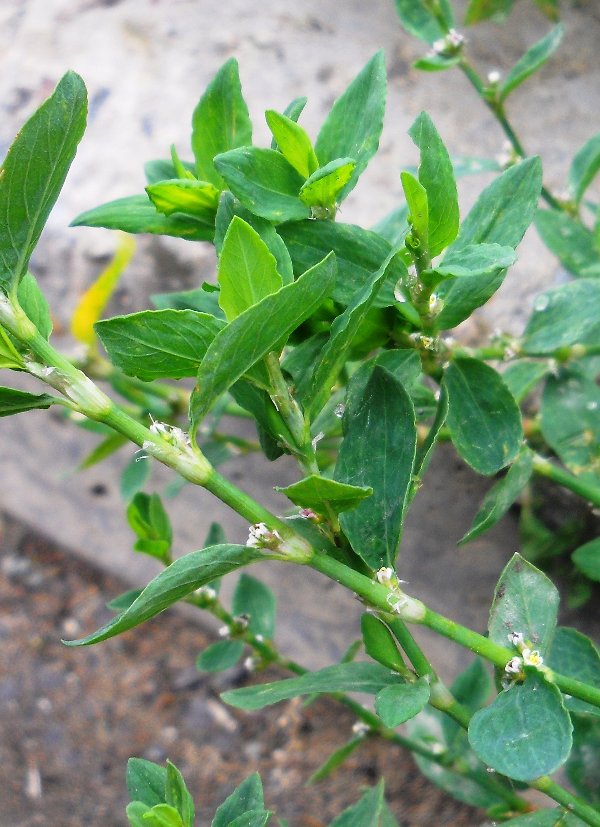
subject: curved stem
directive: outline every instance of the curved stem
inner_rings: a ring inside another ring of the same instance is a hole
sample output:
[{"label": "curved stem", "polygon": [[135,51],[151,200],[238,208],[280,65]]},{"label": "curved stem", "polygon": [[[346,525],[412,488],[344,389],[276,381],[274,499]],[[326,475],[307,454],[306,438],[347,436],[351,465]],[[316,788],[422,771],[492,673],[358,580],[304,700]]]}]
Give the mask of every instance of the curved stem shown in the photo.
[{"label": "curved stem", "polygon": [[533,468],[534,472],[572,491],[587,500],[595,506],[600,508],[600,488],[587,480],[580,478],[561,468],[542,456],[535,454],[533,458]]}]

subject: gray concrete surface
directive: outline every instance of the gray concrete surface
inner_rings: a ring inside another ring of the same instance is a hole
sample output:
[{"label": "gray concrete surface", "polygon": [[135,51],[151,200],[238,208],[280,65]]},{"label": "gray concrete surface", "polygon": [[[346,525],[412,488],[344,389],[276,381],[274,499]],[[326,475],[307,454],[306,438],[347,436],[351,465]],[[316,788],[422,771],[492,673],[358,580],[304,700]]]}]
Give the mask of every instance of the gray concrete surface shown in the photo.
[{"label": "gray concrete surface", "polygon": [[[89,86],[91,105],[89,129],[31,266],[50,297],[57,328],[56,344],[68,352],[73,346],[64,331],[75,302],[114,247],[114,236],[106,231],[66,227],[75,214],[101,202],[143,190],[142,161],[166,156],[171,142],[188,158],[191,112],[206,83],[226,58],[237,55],[258,142],[268,140],[262,113],[267,108],[283,108],[291,98],[305,93],[310,99],[302,122],[313,136],[330,104],[377,48],[385,48],[390,80],[387,116],[380,152],[343,208],[341,220],[372,224],[400,202],[399,169],[416,160],[416,151],[405,132],[422,108],[431,114],[452,153],[494,156],[502,149],[502,135],[459,73],[419,74],[409,65],[425,48],[401,32],[390,0],[304,0],[266,0],[258,5],[239,0],[5,0],[0,8],[0,152],[5,150],[19,126],[68,67],[80,72]],[[2,420],[0,427],[1,508],[29,522],[72,549],[134,583],[144,582],[154,570],[153,562],[133,554],[118,494],[118,472],[128,458],[122,453],[96,469],[75,476],[73,468],[93,443],[91,436],[43,412]],[[510,521],[462,551],[455,548],[482,496],[482,482],[457,465],[450,450],[440,453],[409,518],[401,574],[431,604],[482,629],[496,575],[518,544]],[[560,191],[572,153],[599,128],[600,69],[594,59],[600,39],[600,10],[592,0],[565,8],[566,36],[560,53],[541,73],[515,94],[509,109],[528,149],[543,156],[547,184]],[[361,608],[332,586],[294,569],[270,566],[264,576],[277,586],[283,606],[280,634],[289,653],[321,664],[337,654],[354,633],[352,622]],[[210,276],[215,263],[209,245],[143,237],[118,295],[119,307],[133,310],[146,306],[146,296],[156,290],[185,289]],[[554,261],[531,231],[519,251],[519,260],[497,297],[464,335],[498,326],[518,332],[535,293],[561,278]],[[469,33],[471,52],[483,70],[507,70],[527,47],[546,32],[549,25],[523,2],[505,27],[481,26]],[[244,539],[247,526],[203,492],[188,488],[170,505],[179,553],[199,546],[211,519],[222,520],[232,540]],[[295,469],[283,460],[273,465],[240,459],[227,464],[224,472],[280,512],[286,505],[271,489],[296,479]],[[463,214],[486,181],[478,176],[460,181]],[[458,665],[453,654],[442,644],[437,657],[450,672]],[[153,479],[158,488],[169,478],[165,469],[155,469]]]}]

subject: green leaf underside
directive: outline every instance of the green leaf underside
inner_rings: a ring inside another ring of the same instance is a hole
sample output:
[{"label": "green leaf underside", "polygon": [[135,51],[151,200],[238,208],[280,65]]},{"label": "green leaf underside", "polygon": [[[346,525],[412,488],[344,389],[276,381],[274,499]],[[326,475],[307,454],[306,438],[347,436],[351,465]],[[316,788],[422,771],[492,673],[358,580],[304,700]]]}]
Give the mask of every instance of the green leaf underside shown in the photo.
[{"label": "green leaf underside", "polygon": [[60,401],[48,394],[43,394],[37,395],[11,388],[5,387],[0,387],[0,417],[9,416],[23,412],[36,409],[46,409]]},{"label": "green leaf underside", "polygon": [[459,227],[459,216],[458,197],[452,164],[447,151],[430,117],[425,113],[421,113],[409,130],[409,135],[420,150],[420,161],[418,173],[419,181],[425,188],[427,192],[429,223],[429,233],[428,242],[430,257],[436,257],[456,239]]},{"label": "green leaf underside", "polygon": [[383,793],[384,789],[382,780],[376,787],[369,790],[364,794],[358,803],[346,809],[330,823],[329,827],[367,827],[386,827],[385,822],[381,820],[384,818],[386,809]]},{"label": "green leaf underside", "polygon": [[590,579],[595,581],[600,582],[600,538],[597,538],[577,548],[572,555],[572,559],[577,569]]},{"label": "green leaf underside", "polygon": [[310,216],[310,208],[299,199],[298,195],[304,180],[280,153],[274,150],[251,147],[244,147],[219,155],[215,159],[215,166],[227,183],[232,192],[244,206],[257,215],[275,223],[301,220]]},{"label": "green leaf underside", "polygon": [[193,394],[190,405],[190,412],[194,431],[215,400],[270,351],[285,340],[293,330],[309,317],[332,292],[336,276],[335,256],[329,255],[321,262],[275,294],[268,296],[236,318],[217,335],[209,347],[197,375],[197,388]]},{"label": "green leaf underside", "polygon": [[358,486],[350,485],[316,475],[312,475],[300,481],[284,488],[278,487],[274,489],[283,494],[295,504],[304,508],[309,508],[321,514],[329,507],[337,514],[355,507],[366,498],[372,494],[372,488],[365,486]]},{"label": "green leaf underside", "polygon": [[575,344],[600,345],[600,280],[592,279],[582,279],[565,284],[539,295],[534,302],[533,311],[523,335],[522,346],[525,353],[537,355],[549,354],[559,348]]},{"label": "green leaf underside", "polygon": [[52,95],[38,109],[23,126],[5,157],[0,174],[0,287],[6,292],[16,287],[27,271],[29,260],[49,215],[58,197],[85,129],[87,108],[87,93],[82,79],[73,72],[68,72],[61,79]]},{"label": "green leaf underside", "polygon": [[277,292],[282,286],[282,279],[277,270],[276,260],[265,243],[254,229],[239,217],[234,216],[226,233],[220,255],[218,269],[218,279],[220,287],[219,303],[228,321],[232,320],[267,296]]},{"label": "green leaf underside", "polygon": [[434,267],[436,273],[449,277],[468,277],[481,276],[505,269],[515,262],[516,255],[512,247],[506,245],[479,243],[481,244],[468,245],[460,250],[450,249],[442,262]]},{"label": "green leaf underside", "polygon": [[250,631],[268,640],[272,638],[275,632],[276,600],[273,591],[259,580],[242,572],[235,589],[232,600],[232,608],[234,615],[246,615],[249,619],[249,627]]},{"label": "green leaf underside", "polygon": [[356,167],[350,179],[343,189],[339,201],[343,200],[353,188],[370,160],[377,150],[383,125],[386,95],[386,79],[385,62],[383,52],[379,50],[365,66],[334,104],[321,128],[315,144],[315,151],[321,167],[339,158],[350,158],[356,160]]},{"label": "green leaf underside", "polygon": [[[383,238],[375,233],[356,226],[326,221],[303,221],[282,226],[278,229],[289,250],[296,276],[313,266],[331,251],[335,252],[338,270],[338,276],[332,296],[338,302],[347,305],[356,297],[357,291],[371,281],[373,274],[392,251],[391,245]],[[372,306],[379,307],[392,305],[396,302],[393,293],[393,285],[406,274],[406,269],[399,257],[395,257],[389,272],[391,290],[380,291]]]},{"label": "green leaf underside", "polygon": [[309,206],[335,207],[338,200],[338,196],[350,179],[356,167],[354,159],[348,158],[342,158],[330,162],[314,172],[303,185],[299,194],[302,201]]},{"label": "green leaf underside", "polygon": [[558,590],[545,575],[519,555],[515,553],[503,571],[496,586],[488,626],[490,639],[499,645],[508,647],[508,633],[522,633],[525,640],[530,642],[544,657],[552,642],[556,626],[559,598]]},{"label": "green leaf underside", "polygon": [[329,693],[348,691],[375,694],[385,686],[404,683],[400,677],[392,674],[390,670],[376,663],[354,662],[355,663],[338,664],[304,675],[275,682],[232,690],[222,693],[221,697],[227,703],[235,707],[247,710],[255,710],[302,695]]},{"label": "green leaf underside", "polygon": [[120,368],[128,375],[147,381],[162,378],[177,379],[195,375],[211,343],[223,328],[223,321],[208,314],[190,310],[166,310],[143,311],[98,322],[94,327],[113,364]]},{"label": "green leaf underside", "polygon": [[70,226],[79,226],[100,227],[110,229],[118,229],[134,234],[145,233],[171,236],[203,241],[212,241],[214,234],[214,227],[189,216],[180,214],[165,216],[158,212],[146,195],[134,195],[112,201],[82,213],[73,220]]},{"label": "green leaf underside", "polygon": [[566,761],[572,746],[572,725],[569,715],[562,702],[561,694],[557,687],[547,682],[542,674],[534,670],[529,670],[525,682],[502,692],[490,706],[476,713],[471,720],[469,727],[469,741],[477,756],[486,764],[501,773],[518,781],[528,781],[553,772]]},{"label": "green leaf underside", "polygon": [[242,655],[244,650],[244,643],[240,640],[226,640],[216,642],[207,647],[198,657],[196,661],[196,666],[199,671],[212,673],[226,670],[232,667],[238,662]]},{"label": "green leaf underside", "polygon": [[210,226],[214,225],[214,219],[218,203],[219,191],[210,183],[193,179],[170,179],[146,186],[146,191],[155,208],[161,213],[168,216],[178,212],[189,215]]},{"label": "green leaf underside", "polygon": [[544,65],[558,47],[562,39],[564,32],[563,25],[558,25],[543,38],[536,43],[520,58],[507,75],[499,90],[499,100],[504,101],[512,91],[520,85],[529,77]]},{"label": "green leaf underside", "polygon": [[203,94],[192,116],[192,144],[198,176],[201,180],[211,182],[219,189],[224,189],[224,182],[215,168],[213,161],[216,155],[252,143],[252,126],[245,101],[242,94],[237,61],[232,57],[220,69]]},{"label": "green leaf underside", "polygon": [[141,758],[129,758],[127,765],[126,781],[128,792],[132,800],[141,801],[150,808],[158,804],[165,803],[165,791],[167,779],[167,772],[166,768]]},{"label": "green leaf underside", "polygon": [[469,542],[482,534],[498,522],[507,512],[531,478],[533,467],[533,454],[526,448],[515,460],[510,467],[506,475],[489,490],[485,496],[481,506],[474,519],[471,527],[459,542],[459,546]]},{"label": "green leaf underside", "polygon": [[587,141],[576,154],[573,159],[568,173],[569,187],[577,204],[580,202],[585,192],[597,174],[600,169],[600,134],[596,134]]},{"label": "green leaf underside", "polygon": [[366,653],[376,661],[391,670],[402,672],[405,668],[404,662],[391,632],[385,623],[377,617],[365,612],[361,617],[361,632]]},{"label": "green leaf underside", "polygon": [[449,396],[449,408],[447,422],[455,447],[464,460],[481,474],[493,474],[511,462],[519,451],[523,437],[520,411],[498,373],[491,367],[475,359],[455,359],[445,372],[444,381]]},{"label": "green leaf underside", "polygon": [[[547,659],[548,666],[558,672],[593,686],[600,686],[600,655],[597,647],[592,640],[575,629],[564,627],[558,627]],[[595,706],[577,698],[565,697],[565,706],[570,712],[585,713],[596,716],[600,716],[600,710]]]},{"label": "green leaf underside", "polygon": [[[447,256],[453,256],[473,244],[497,244],[514,248],[520,243],[535,214],[542,184],[540,158],[530,158],[504,171],[482,192],[461,226],[459,236],[448,251]],[[501,284],[504,276],[502,272],[461,278],[441,285],[437,292],[445,304],[436,320],[438,329],[450,329],[465,319],[478,307],[484,304]]]},{"label": "green leaf underside", "polygon": [[430,694],[430,689],[428,681],[421,677],[415,683],[396,686],[389,686],[379,691],[375,699],[375,710],[386,727],[394,728],[410,719],[420,712],[428,702]]},{"label": "green leaf underside", "polygon": [[143,589],[133,589],[125,592],[110,601],[106,604],[109,609],[116,612],[120,612],[128,608],[141,593]]},{"label": "green leaf underside", "polygon": [[305,179],[312,175],[319,166],[318,161],[310,140],[305,130],[292,119],[273,110],[268,110],[265,114],[268,126],[272,133],[276,145],[273,149],[277,148],[296,171]]},{"label": "green leaf underside", "polygon": [[257,550],[244,546],[227,544],[214,546],[190,553],[180,558],[166,568],[150,582],[130,607],[94,633],[75,641],[64,641],[69,646],[89,645],[115,636],[135,627],[155,616],[196,589],[225,574],[262,559],[263,555]]},{"label": "green leaf underside", "polygon": [[231,827],[231,823],[246,813],[260,810],[264,808],[264,802],[262,782],[258,773],[254,773],[243,781],[217,809],[210,827]]},{"label": "green leaf underside", "polygon": [[373,487],[373,494],[356,508],[340,516],[342,527],[356,553],[372,568],[394,565],[401,534],[405,506],[411,481],[416,448],[416,433],[414,407],[402,384],[388,371],[376,365],[362,395],[354,400],[349,396],[344,416],[345,436],[340,448],[334,476],[340,481],[355,485]]},{"label": "green leaf underside", "polygon": [[600,276],[600,252],[596,244],[594,234],[579,221],[564,213],[548,210],[538,210],[535,219],[535,225],[544,243],[557,257],[565,268],[575,276],[596,278]]}]

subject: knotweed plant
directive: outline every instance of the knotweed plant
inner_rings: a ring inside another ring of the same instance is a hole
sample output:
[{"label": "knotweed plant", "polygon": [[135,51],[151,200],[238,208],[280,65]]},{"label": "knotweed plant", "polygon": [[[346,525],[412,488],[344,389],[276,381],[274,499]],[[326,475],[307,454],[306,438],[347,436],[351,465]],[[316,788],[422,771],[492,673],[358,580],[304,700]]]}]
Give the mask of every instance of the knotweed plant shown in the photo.
[{"label": "knotweed plant", "polygon": [[[251,711],[301,695],[332,694],[356,716],[355,732],[313,776],[323,780],[371,735],[407,747],[430,780],[495,821],[519,825],[600,825],[597,745],[600,737],[600,657],[593,642],[575,629],[557,626],[558,591],[548,577],[518,553],[508,560],[494,593],[486,635],[446,618],[404,588],[399,552],[404,521],[439,439],[451,440],[461,458],[479,474],[496,478],[463,542],[480,535],[499,520],[536,474],[568,489],[594,507],[600,505],[599,435],[600,274],[595,234],[578,218],[583,196],[600,164],[598,137],[577,154],[571,170],[572,200],[561,204],[543,188],[541,160],[516,151],[461,222],[453,162],[429,115],[421,113],[409,131],[421,157],[418,168],[400,173],[405,203],[370,229],[338,222],[335,214],[378,148],[386,95],[384,56],[376,54],[332,106],[314,143],[299,122],[306,99],[294,99],[284,113],[268,110],[265,117],[273,136],[271,147],[256,147],[235,60],[224,63],[192,114],[191,162],[178,156],[148,163],[146,192],[100,206],[78,217],[73,224],[168,235],[215,246],[218,258],[215,282],[153,298],[155,309],[99,320],[131,251],[124,242],[111,265],[83,297],[73,319],[72,332],[86,347],[85,358],[69,359],[52,346],[50,309],[27,265],[85,130],[86,92],[82,79],[70,71],[22,129],[4,160],[0,180],[0,360],[3,368],[29,373],[47,387],[41,395],[1,387],[0,415],[60,405],[68,420],[92,422],[102,437],[88,465],[127,445],[136,451],[125,472],[128,520],[137,537],[135,548],[166,566],[146,587],[114,598],[112,620],[69,646],[94,645],[126,632],[182,600],[221,619],[223,638],[199,655],[199,669],[218,672],[248,658],[253,668],[279,663],[292,677],[224,692],[223,702]],[[348,589],[364,603],[359,642],[339,662],[313,672],[286,658],[274,645],[275,600],[268,588],[243,570],[229,607],[218,596],[221,577],[269,559],[310,568]],[[574,227],[587,244],[569,254],[587,257],[576,279],[541,294],[521,336],[502,336],[467,349],[448,333],[488,301],[505,279],[524,233],[535,218],[543,234],[556,225]],[[143,492],[145,471],[155,460],[175,470],[183,481],[204,487],[249,522],[246,544],[229,544],[222,527],[213,525],[203,547],[173,560],[171,523],[161,497]],[[131,827],[193,827],[195,806],[178,769],[132,758],[126,775],[132,800],[126,813]],[[298,464],[298,481],[277,489],[290,501],[287,516],[276,515],[216,470],[231,451],[261,450],[270,461],[289,454]],[[448,2],[397,2],[402,21],[431,42],[428,69],[444,61],[466,68]],[[211,827],[252,827],[284,821],[265,808],[260,778],[254,774],[217,809]],[[414,625],[425,626],[475,655],[471,665],[448,688],[410,632]],[[335,827],[392,827],[398,823],[384,801],[383,781],[332,822]],[[503,83],[491,80],[484,99],[502,115],[505,96],[529,74],[534,58],[526,56]],[[576,564],[598,580],[598,545],[593,540],[575,553]],[[225,413],[253,420],[258,442],[227,432]],[[527,787],[547,794],[547,804],[531,803]],[[356,701],[356,692],[374,696],[374,704]],[[538,212],[540,196],[550,207]],[[561,767],[561,783],[551,777]]]}]

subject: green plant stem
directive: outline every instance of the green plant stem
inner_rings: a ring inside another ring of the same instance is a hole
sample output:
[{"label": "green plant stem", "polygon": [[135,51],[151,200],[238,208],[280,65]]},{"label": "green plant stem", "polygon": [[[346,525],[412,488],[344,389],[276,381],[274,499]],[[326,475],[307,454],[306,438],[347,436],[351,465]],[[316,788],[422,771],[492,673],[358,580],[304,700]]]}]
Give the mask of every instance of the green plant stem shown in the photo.
[{"label": "green plant stem", "polygon": [[561,805],[569,812],[574,814],[593,827],[600,827],[600,812],[572,794],[547,776],[543,776],[535,781],[530,782],[530,786],[544,793]]},{"label": "green plant stem", "polygon": [[578,477],[561,468],[542,456],[535,454],[533,458],[533,468],[534,472],[572,491],[587,500],[595,506],[600,508],[600,488],[596,485]]}]

